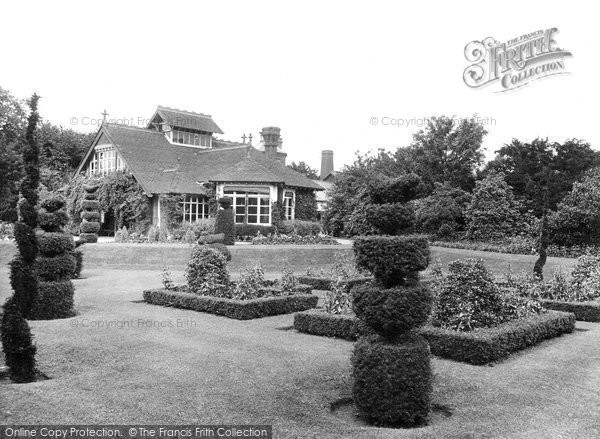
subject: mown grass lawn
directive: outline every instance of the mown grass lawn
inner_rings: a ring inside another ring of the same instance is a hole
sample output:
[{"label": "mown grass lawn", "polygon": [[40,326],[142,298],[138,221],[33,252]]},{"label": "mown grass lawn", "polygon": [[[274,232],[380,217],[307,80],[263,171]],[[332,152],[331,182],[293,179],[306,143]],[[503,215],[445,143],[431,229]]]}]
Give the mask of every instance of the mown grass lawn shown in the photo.
[{"label": "mown grass lawn", "polygon": [[[160,273],[155,271],[100,270],[84,269],[84,279],[75,281],[77,317],[64,320],[30,322],[38,347],[39,368],[53,379],[22,385],[0,382],[0,424],[50,423],[107,424],[131,423],[154,424],[266,423],[274,425],[274,438],[427,438],[501,437],[516,438],[592,438],[600,435],[600,324],[577,322],[577,331],[515,355],[493,367],[474,366],[434,358],[434,404],[453,414],[448,417],[436,409],[430,426],[412,430],[392,430],[361,426],[346,412],[330,413],[330,403],[350,395],[351,387],[350,368],[351,342],[301,334],[289,329],[294,318],[290,315],[266,318],[252,321],[238,321],[212,315],[139,303],[143,288],[160,287]],[[9,294],[8,271],[3,266],[0,270],[0,288],[2,300]],[[103,322],[111,328],[92,327]]]}]

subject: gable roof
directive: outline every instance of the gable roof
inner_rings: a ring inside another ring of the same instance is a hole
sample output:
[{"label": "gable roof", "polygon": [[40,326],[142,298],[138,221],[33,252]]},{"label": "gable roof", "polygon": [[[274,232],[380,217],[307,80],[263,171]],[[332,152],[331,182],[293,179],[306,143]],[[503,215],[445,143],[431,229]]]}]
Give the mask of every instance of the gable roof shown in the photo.
[{"label": "gable roof", "polygon": [[[249,145],[230,142],[218,148],[204,149],[172,144],[168,141],[163,133],[149,129],[113,124],[104,124],[97,135],[96,140],[104,134],[116,148],[136,179],[147,194],[175,193],[202,194],[208,192],[203,184],[210,181],[223,182],[236,181],[282,183],[287,186],[322,190],[319,185],[277,161],[268,157],[262,152]],[[81,171],[96,143],[95,141],[77,171]]]},{"label": "gable roof", "polygon": [[176,127],[213,133],[223,134],[223,132],[213,120],[211,116],[206,114],[198,113],[161,106],[158,106],[156,111],[151,120],[150,125],[157,114],[162,118],[162,120],[172,127]]}]

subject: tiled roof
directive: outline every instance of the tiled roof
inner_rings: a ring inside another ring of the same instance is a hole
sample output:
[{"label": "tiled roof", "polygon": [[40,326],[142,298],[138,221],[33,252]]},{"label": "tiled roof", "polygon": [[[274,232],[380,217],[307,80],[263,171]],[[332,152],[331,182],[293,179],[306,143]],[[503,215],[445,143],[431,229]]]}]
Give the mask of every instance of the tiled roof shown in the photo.
[{"label": "tiled roof", "polygon": [[209,115],[181,110],[160,106],[158,106],[156,112],[162,119],[172,127],[178,127],[214,133],[223,134],[223,132],[213,120],[211,116]]},{"label": "tiled roof", "polygon": [[121,154],[127,165],[147,193],[176,193],[201,194],[207,192],[202,183],[210,181],[234,181],[230,179],[218,180],[214,177],[234,177],[238,171],[240,176],[245,178],[236,181],[261,182],[282,182],[287,186],[317,189],[322,189],[319,185],[277,161],[269,158],[262,152],[247,144],[213,149],[203,149],[171,144],[162,133],[148,129],[106,123],[102,128]]}]

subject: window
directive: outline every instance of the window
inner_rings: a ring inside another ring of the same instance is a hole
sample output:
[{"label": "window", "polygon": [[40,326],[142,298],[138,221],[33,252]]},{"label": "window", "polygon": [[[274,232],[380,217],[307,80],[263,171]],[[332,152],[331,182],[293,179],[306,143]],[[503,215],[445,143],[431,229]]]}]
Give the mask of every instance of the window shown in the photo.
[{"label": "window", "polygon": [[206,198],[201,196],[186,196],[185,200],[182,203],[183,218],[183,222],[191,223],[196,221],[200,219],[209,218],[209,206]]},{"label": "window", "polygon": [[286,191],[284,192],[283,203],[285,219],[288,220],[293,220],[294,218],[294,197],[295,193],[292,191]]},{"label": "window", "polygon": [[270,196],[267,189],[264,193],[260,192],[230,191],[224,191],[224,195],[233,198],[233,208],[235,216],[235,224],[241,224],[246,223],[260,225],[270,225],[271,209]]},{"label": "window", "polygon": [[211,134],[206,134],[198,133],[176,129],[172,130],[172,139],[173,143],[202,147],[211,147]]},{"label": "window", "polygon": [[108,174],[117,170],[122,170],[125,168],[123,160],[114,148],[110,147],[103,147],[94,151],[92,158],[89,163],[88,168],[88,174],[93,174],[108,175]]}]

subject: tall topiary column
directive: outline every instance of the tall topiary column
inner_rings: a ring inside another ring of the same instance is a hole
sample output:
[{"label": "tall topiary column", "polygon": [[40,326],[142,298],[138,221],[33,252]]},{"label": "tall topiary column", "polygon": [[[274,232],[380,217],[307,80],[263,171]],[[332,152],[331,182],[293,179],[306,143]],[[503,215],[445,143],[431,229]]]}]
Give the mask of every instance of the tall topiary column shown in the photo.
[{"label": "tall topiary column", "polygon": [[35,264],[39,280],[38,294],[32,309],[31,318],[38,319],[49,319],[66,318],[74,315],[73,304],[74,289],[71,279],[76,267],[76,260],[73,252],[75,245],[72,235],[63,230],[69,219],[65,207],[65,201],[57,196],[42,202],[39,212],[39,226],[43,230],[36,235],[39,245],[39,255]]},{"label": "tall topiary column", "polygon": [[419,282],[418,271],[425,269],[429,262],[429,250],[426,238],[418,236],[375,236],[356,238],[354,245],[357,266],[371,272],[375,280],[371,283],[356,287],[352,291],[354,312],[372,332],[357,341],[352,358],[353,372],[353,399],[359,411],[366,420],[377,425],[410,427],[426,424],[429,416],[432,381],[429,345],[423,337],[415,333],[414,329],[425,324],[431,311],[432,296],[426,287]]},{"label": "tall topiary column", "polygon": [[81,215],[82,221],[80,225],[80,232],[79,241],[86,243],[96,243],[98,240],[98,233],[100,229],[100,215],[99,210],[100,206],[97,197],[97,191],[99,186],[96,184],[84,184],[83,188],[85,192],[84,196],[84,200],[81,201],[81,206],[82,210]]},{"label": "tall topiary column", "polygon": [[221,208],[218,210],[215,223],[215,233],[217,234],[224,233],[224,245],[235,245],[235,228],[234,215],[232,205],[233,200],[229,197],[221,197],[218,201]]},{"label": "tall topiary column", "polygon": [[25,176],[19,186],[21,199],[18,204],[19,219],[14,226],[15,241],[19,252],[11,262],[10,273],[10,278],[13,294],[4,305],[4,311],[1,324],[1,336],[2,346],[11,379],[16,382],[29,382],[35,380],[35,358],[36,348],[33,344],[30,328],[25,318],[29,317],[38,292],[38,281],[34,268],[35,259],[38,253],[38,245],[35,232],[38,221],[38,217],[35,207],[38,200],[37,188],[39,184],[39,150],[35,137],[35,131],[40,118],[37,109],[38,97],[35,93],[29,102],[31,112],[29,117],[25,143],[22,149]]}]

